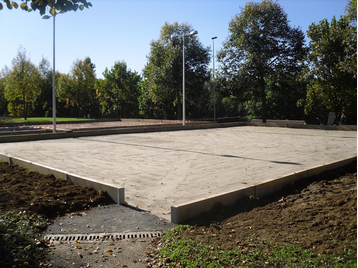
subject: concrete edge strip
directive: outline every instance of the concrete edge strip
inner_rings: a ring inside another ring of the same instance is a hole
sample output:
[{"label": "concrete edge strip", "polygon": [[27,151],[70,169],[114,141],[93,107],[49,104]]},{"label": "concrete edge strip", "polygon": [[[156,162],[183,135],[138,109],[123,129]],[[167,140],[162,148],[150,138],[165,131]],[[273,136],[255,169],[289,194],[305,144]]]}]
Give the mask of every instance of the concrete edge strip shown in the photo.
[{"label": "concrete edge strip", "polygon": [[53,174],[57,179],[62,179],[70,182],[74,184],[86,187],[94,188],[98,192],[102,191],[106,191],[113,201],[119,204],[125,204],[125,197],[124,188],[109,184],[100,182],[96,180],[83,177],[60,170],[39,164],[23,159],[6,155],[0,154],[0,161],[4,162],[8,162],[10,165],[14,164],[26,169],[33,170],[45,175],[49,174]]},{"label": "concrete edge strip", "polygon": [[18,133],[10,135],[0,135],[0,143],[41,140],[67,138],[73,138],[87,136],[110,135],[153,132],[165,131],[188,130],[200,129],[219,128],[233,127],[248,126],[269,127],[301,128],[306,129],[329,130],[357,131],[357,126],[330,126],[308,125],[288,124],[266,123],[236,122],[231,122],[229,123],[188,123],[185,127],[178,124],[148,125],[114,127],[90,129],[68,130],[60,131],[53,133],[48,131],[44,132],[29,133],[25,134]]},{"label": "concrete edge strip", "polygon": [[318,175],[325,171],[333,170],[335,169],[357,161],[357,156],[333,162],[296,172],[291,173],[278,178],[264,181],[250,186],[204,198],[176,205],[171,206],[171,219],[172,223],[177,224],[184,223],[186,220],[200,216],[204,212],[210,212],[217,204],[221,204],[225,206],[232,205],[236,203],[244,197],[255,196],[253,197],[259,198],[273,193],[282,189],[291,183],[314,175]]}]

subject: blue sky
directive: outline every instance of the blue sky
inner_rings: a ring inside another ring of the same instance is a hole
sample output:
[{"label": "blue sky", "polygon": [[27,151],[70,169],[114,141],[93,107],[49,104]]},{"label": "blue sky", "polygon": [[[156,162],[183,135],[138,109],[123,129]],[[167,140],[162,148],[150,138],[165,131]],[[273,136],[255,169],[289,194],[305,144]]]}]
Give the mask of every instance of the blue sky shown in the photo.
[{"label": "blue sky", "polygon": [[[94,7],[82,11],[72,12],[61,14],[56,17],[56,69],[62,73],[69,73],[74,61],[89,56],[96,67],[97,78],[101,78],[106,66],[109,70],[116,61],[125,61],[131,70],[141,73],[147,61],[146,57],[150,51],[150,42],[159,38],[161,27],[167,22],[190,23],[198,32],[198,38],[204,46],[213,46],[211,37],[216,36],[215,45],[215,53],[219,50],[222,44],[228,36],[228,25],[232,18],[240,12],[240,7],[244,7],[248,0],[89,0]],[[11,69],[11,60],[15,58],[20,45],[26,49],[28,56],[33,63],[37,65],[43,57],[49,60],[52,67],[53,45],[52,41],[53,25],[52,20],[42,20],[38,11],[28,13],[21,10],[9,10],[5,7],[0,12],[0,70],[7,66]],[[344,13],[348,0],[280,0],[279,4],[283,6],[292,26],[299,26],[306,33],[310,24],[326,18],[330,21],[334,16],[338,17]]]}]

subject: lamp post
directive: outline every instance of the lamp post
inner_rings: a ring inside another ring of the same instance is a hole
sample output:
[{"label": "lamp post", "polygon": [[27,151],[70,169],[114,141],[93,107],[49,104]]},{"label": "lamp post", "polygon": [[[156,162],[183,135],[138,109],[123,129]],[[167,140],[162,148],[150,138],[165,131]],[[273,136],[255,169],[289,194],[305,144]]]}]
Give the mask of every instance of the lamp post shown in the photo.
[{"label": "lamp post", "polygon": [[216,104],[215,87],[215,83],[216,85],[215,78],[215,57],[214,44],[214,40],[217,39],[217,36],[213,36],[215,37],[212,37],[213,43],[213,96],[214,112],[214,123],[216,120]]},{"label": "lamp post", "polygon": [[[184,32],[182,37],[183,39],[183,95],[182,93],[183,97],[183,126],[185,126],[185,36],[190,36],[193,35],[198,34],[198,30],[197,32],[196,30],[191,32],[187,35],[185,35],[185,33]],[[172,36],[171,34],[171,39],[176,38],[177,36],[173,34]]]},{"label": "lamp post", "polygon": [[53,106],[53,133],[57,132],[56,131],[56,94],[55,75],[55,18],[58,13],[53,13],[55,14],[51,16],[47,15],[43,15],[42,18],[43,19],[51,19],[49,18],[53,17],[53,82],[52,80],[53,84],[52,100]]}]

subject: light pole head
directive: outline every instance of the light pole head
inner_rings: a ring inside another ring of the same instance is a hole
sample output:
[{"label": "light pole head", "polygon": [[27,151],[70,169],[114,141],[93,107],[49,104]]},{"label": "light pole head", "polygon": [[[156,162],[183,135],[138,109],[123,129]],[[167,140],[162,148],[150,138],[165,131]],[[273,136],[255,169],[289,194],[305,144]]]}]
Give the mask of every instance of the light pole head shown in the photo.
[{"label": "light pole head", "polygon": [[170,38],[172,41],[177,38],[177,35],[173,34],[170,36]]},{"label": "light pole head", "polygon": [[213,40],[218,38],[216,37],[218,36],[216,36],[212,37]]},{"label": "light pole head", "polygon": [[51,17],[52,16],[46,15],[42,15],[42,19],[50,19]]},{"label": "light pole head", "polygon": [[198,34],[198,31],[195,30],[195,31],[190,32],[189,35],[193,35]]}]

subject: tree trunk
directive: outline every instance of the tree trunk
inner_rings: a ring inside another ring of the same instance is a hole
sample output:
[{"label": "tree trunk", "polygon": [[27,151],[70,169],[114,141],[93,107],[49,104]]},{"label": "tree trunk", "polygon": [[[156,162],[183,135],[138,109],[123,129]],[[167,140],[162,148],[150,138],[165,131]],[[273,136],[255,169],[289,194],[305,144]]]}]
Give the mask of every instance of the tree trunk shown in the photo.
[{"label": "tree trunk", "polygon": [[262,123],[266,123],[266,96],[265,87],[265,83],[263,79],[262,78],[260,83],[261,85],[261,90],[262,106]]},{"label": "tree trunk", "polygon": [[338,126],[341,118],[342,114],[338,109],[335,109],[335,114],[334,123],[337,127]]},{"label": "tree trunk", "polygon": [[177,120],[179,120],[183,119],[182,116],[182,107],[181,103],[182,104],[180,100],[181,100],[180,89],[181,88],[178,88],[177,93],[177,101],[178,99],[177,104]]},{"label": "tree trunk", "polygon": [[23,117],[26,121],[27,119],[27,103],[25,98],[25,94],[23,94]]}]

